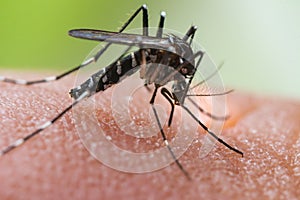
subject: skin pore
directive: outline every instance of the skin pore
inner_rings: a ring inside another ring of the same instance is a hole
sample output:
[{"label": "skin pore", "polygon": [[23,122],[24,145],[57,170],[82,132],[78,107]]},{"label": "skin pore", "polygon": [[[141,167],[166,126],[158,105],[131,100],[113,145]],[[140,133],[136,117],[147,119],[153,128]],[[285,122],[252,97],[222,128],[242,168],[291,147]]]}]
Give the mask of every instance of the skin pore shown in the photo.
[{"label": "skin pore", "polygon": [[[0,158],[0,199],[55,199],[259,199],[297,199],[300,195],[300,106],[300,102],[276,98],[268,98],[236,92],[227,95],[227,100],[230,116],[220,137],[244,152],[243,158],[217,142],[213,149],[206,157],[199,159],[196,145],[190,147],[179,160],[192,177],[192,182],[186,178],[174,163],[160,170],[149,173],[139,174],[131,174],[117,171],[102,164],[94,158],[85,148],[77,135],[71,111],[55,124],[23,145]],[[50,119],[72,102],[67,93],[73,85],[74,75],[57,82],[30,86],[13,85],[8,83],[0,83],[1,92],[0,97],[1,106],[0,125],[0,145],[1,149],[17,139],[33,131],[39,126]],[[44,76],[38,75],[8,73],[9,77],[35,78]]]}]

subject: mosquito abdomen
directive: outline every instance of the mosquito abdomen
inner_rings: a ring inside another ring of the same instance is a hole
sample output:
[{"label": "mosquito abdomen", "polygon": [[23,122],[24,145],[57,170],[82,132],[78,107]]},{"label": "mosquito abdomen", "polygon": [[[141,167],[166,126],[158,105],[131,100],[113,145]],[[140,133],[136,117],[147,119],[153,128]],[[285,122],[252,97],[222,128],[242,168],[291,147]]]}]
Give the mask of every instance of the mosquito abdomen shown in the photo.
[{"label": "mosquito abdomen", "polygon": [[119,82],[124,78],[134,73],[139,69],[140,63],[140,53],[140,51],[133,52],[121,59],[120,59],[106,67],[100,70],[94,74],[88,79],[83,83],[77,87],[70,90],[69,94],[70,94],[72,98],[76,99],[80,97],[80,95],[87,91],[89,94],[89,96],[100,91],[104,91],[105,90],[111,86]]}]

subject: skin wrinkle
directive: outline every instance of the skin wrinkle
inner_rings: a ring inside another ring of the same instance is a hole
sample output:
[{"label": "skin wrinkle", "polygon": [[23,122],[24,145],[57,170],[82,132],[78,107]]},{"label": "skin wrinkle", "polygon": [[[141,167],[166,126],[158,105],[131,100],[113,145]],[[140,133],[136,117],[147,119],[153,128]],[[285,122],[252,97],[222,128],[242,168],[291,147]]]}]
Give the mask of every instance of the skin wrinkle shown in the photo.
[{"label": "skin wrinkle", "polygon": [[[54,125],[50,127],[41,134],[8,154],[0,158],[0,199],[52,199],[56,198],[63,199],[129,199],[133,198],[160,199],[280,199],[297,199],[300,195],[300,169],[299,130],[300,102],[270,98],[256,97],[252,95],[235,92],[228,96],[228,104],[231,118],[226,122],[221,138],[244,152],[244,158],[217,143],[212,150],[206,157],[199,159],[198,155],[201,142],[195,142],[179,160],[194,180],[188,181],[174,163],[166,168],[154,172],[142,174],[131,174],[120,172],[105,166],[91,156],[81,143],[74,126],[71,112],[67,114]],[[23,86],[0,83],[1,92],[0,97],[1,106],[0,139],[0,145],[1,149],[9,143],[29,133],[49,119],[71,103],[67,93],[74,83],[74,75],[58,82],[31,86]],[[25,78],[44,77],[40,75],[33,75],[21,74],[20,77]],[[200,134],[199,140],[206,135]],[[15,77],[14,73],[10,73],[11,77]]]}]

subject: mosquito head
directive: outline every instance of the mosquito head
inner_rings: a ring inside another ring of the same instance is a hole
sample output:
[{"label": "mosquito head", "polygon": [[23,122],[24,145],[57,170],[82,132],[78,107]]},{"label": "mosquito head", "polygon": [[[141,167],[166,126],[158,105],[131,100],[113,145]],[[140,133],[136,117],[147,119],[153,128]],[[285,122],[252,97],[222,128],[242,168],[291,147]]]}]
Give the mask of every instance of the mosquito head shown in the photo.
[{"label": "mosquito head", "polygon": [[193,51],[189,43],[186,42],[188,41],[183,40],[179,37],[173,34],[168,34],[167,36],[170,43],[171,43],[175,53],[179,56],[187,60],[188,60],[192,61],[188,58],[191,58],[193,54]]}]

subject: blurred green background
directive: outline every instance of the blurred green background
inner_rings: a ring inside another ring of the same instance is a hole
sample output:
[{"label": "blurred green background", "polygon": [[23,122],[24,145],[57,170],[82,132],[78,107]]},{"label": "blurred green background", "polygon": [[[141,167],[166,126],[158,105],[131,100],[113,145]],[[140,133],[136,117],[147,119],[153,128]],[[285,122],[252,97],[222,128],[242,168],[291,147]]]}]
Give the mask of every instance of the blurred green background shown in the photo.
[{"label": "blurred green background", "polygon": [[[150,26],[157,26],[160,11],[165,10],[167,14],[166,27],[184,33],[191,24],[199,26],[196,38],[202,45],[217,64],[225,61],[221,73],[226,85],[237,89],[259,93],[300,98],[300,15],[300,0],[254,0],[250,1],[234,0],[221,1],[217,0],[168,0],[156,1],[152,0],[120,1],[89,0],[81,1],[61,0],[41,1],[37,0],[15,1],[2,1],[0,5],[0,70],[39,70],[61,72],[82,62],[91,49],[96,46],[96,42],[74,39],[67,35],[68,29],[79,28],[95,28],[116,31],[136,9],[145,2],[149,6]],[[136,28],[141,26],[141,17],[130,27]]]}]

